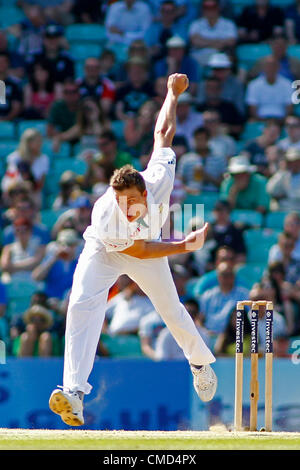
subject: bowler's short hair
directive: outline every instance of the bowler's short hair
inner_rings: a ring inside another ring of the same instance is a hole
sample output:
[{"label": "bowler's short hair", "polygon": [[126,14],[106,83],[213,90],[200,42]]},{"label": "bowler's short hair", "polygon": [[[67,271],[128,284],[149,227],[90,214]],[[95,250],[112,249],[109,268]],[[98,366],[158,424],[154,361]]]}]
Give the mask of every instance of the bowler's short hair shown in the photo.
[{"label": "bowler's short hair", "polygon": [[115,170],[110,180],[110,186],[114,189],[118,191],[135,187],[142,193],[146,190],[146,187],[144,179],[140,172],[135,169],[132,165],[127,164],[121,168]]}]

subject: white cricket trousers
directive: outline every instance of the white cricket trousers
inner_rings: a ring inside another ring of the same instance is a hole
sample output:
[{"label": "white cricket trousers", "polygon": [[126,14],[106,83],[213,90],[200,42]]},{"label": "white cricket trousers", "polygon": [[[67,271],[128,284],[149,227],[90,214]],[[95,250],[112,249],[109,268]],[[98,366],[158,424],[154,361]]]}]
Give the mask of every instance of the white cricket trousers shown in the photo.
[{"label": "white cricket trousers", "polygon": [[110,288],[122,274],[126,274],[135,281],[149,298],[156,310],[162,318],[180,347],[190,364],[202,365],[214,362],[215,358],[199,334],[190,315],[180,302],[170,270],[167,258],[162,258],[142,260],[120,253],[112,252],[107,253],[105,249],[95,250],[87,241],[81,254],[75,271],[67,315],[66,327],[63,384],[64,388],[72,390],[80,390],[86,394],[90,393],[92,387],[88,382],[88,378],[91,373],[105,315],[108,293]]}]

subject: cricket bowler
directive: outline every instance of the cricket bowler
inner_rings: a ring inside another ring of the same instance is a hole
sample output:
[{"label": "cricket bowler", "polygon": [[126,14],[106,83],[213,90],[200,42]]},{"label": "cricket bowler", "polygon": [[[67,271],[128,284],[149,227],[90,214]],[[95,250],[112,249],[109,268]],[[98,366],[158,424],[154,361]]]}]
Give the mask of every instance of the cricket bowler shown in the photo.
[{"label": "cricket bowler", "polygon": [[171,147],[176,129],[176,111],[178,98],[188,87],[188,79],[186,75],[176,73],[168,76],[167,93],[155,125],[153,153],[145,171],[139,172],[129,165],[115,171],[106,192],[95,202],[91,218],[91,224],[84,233],[85,244],[75,271],[66,320],[63,386],[53,391],[50,397],[49,404],[51,410],[60,415],[62,420],[70,426],[79,426],[84,424],[83,409],[83,399],[85,394],[89,394],[92,386],[87,382],[92,369],[104,319],[109,289],[116,281],[120,275],[126,274],[144,291],[178,343],[190,365],[195,390],[202,401],[210,401],[216,392],[217,378],[210,364],[215,362],[215,357],[203,341],[191,317],[180,302],[168,263],[168,256],[197,250],[203,247],[208,228],[207,223],[200,229],[190,233],[181,241],[161,242],[161,230],[168,217],[170,195],[173,189],[176,161],[176,157]]}]

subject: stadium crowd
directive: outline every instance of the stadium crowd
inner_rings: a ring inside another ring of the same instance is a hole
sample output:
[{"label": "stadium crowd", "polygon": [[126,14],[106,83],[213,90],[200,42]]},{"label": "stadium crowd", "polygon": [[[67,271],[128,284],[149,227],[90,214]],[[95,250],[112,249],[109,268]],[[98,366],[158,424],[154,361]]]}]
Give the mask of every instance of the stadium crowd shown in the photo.
[{"label": "stadium crowd", "polygon": [[[274,353],[281,358],[290,355],[292,341],[300,332],[300,111],[297,101],[297,79],[300,75],[300,0],[126,0],[112,1],[90,0],[0,0],[0,79],[6,84],[6,101],[0,103],[1,230],[0,337],[6,343],[7,354],[19,357],[63,355],[64,327],[73,273],[83,244],[82,236],[89,223],[94,201],[104,193],[114,170],[128,163],[143,171],[152,152],[155,119],[165,96],[168,75],[177,72],[188,74],[190,88],[178,98],[177,129],[173,147],[177,156],[176,180],[171,198],[170,230],[163,234],[163,239],[174,239],[202,225],[204,219],[210,221],[210,230],[203,249],[192,254],[169,258],[179,295],[204,338],[216,355],[234,355],[235,305],[239,299],[264,299],[274,301]],[[149,300],[134,282],[123,275],[110,291],[106,319],[97,354],[112,357],[144,355],[154,360],[183,358],[182,353]],[[203,214],[186,214],[185,205],[204,204]],[[263,311],[259,331],[262,348],[264,339]],[[246,321],[246,341],[249,337],[249,325]]]}]

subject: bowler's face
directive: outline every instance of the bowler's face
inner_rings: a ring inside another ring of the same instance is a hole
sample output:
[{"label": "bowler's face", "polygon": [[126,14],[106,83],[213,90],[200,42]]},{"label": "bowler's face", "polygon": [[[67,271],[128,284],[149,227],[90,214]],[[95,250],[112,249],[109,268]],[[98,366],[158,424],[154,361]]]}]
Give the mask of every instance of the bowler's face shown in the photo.
[{"label": "bowler's face", "polygon": [[147,211],[147,191],[142,192],[141,193],[137,187],[133,187],[119,191],[115,190],[115,194],[117,202],[120,208],[126,217],[129,222],[132,222],[139,218],[144,216]]}]

